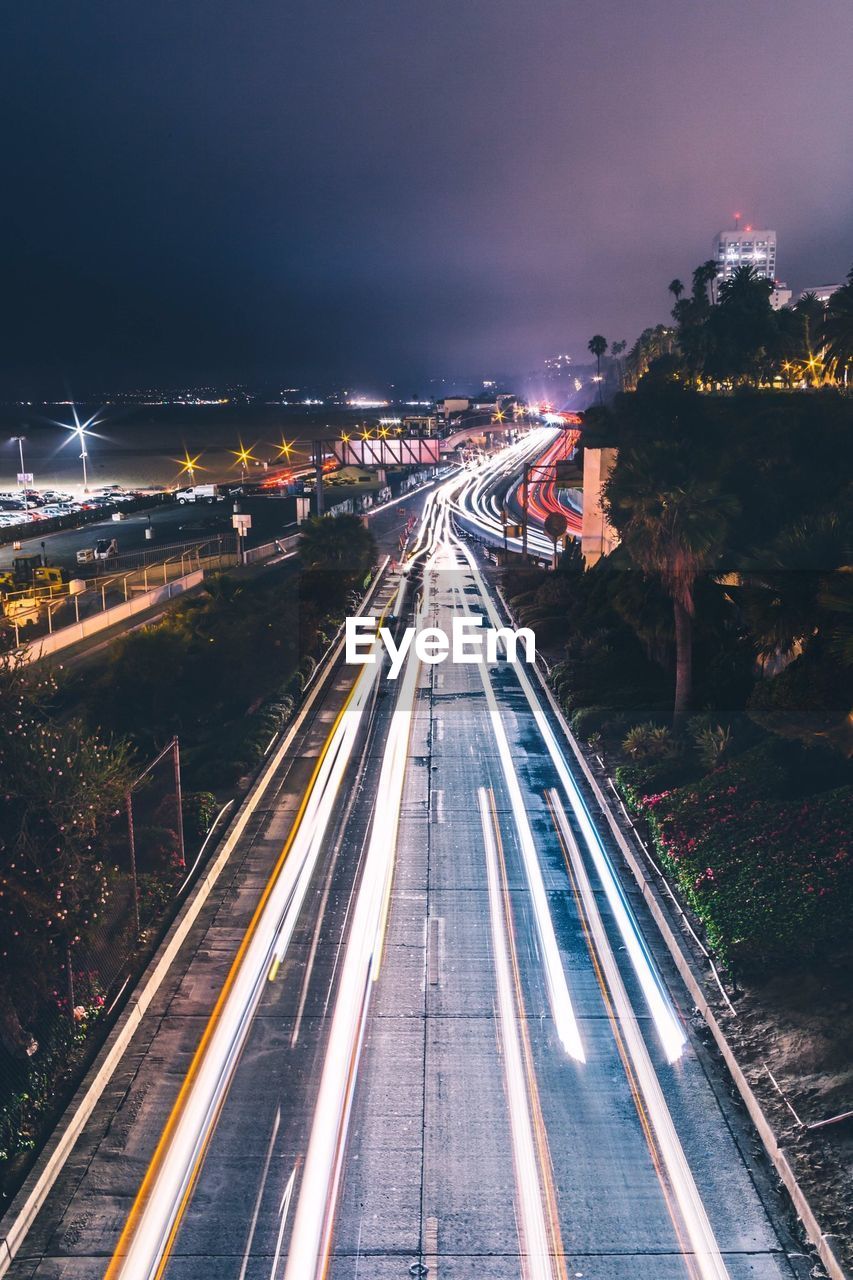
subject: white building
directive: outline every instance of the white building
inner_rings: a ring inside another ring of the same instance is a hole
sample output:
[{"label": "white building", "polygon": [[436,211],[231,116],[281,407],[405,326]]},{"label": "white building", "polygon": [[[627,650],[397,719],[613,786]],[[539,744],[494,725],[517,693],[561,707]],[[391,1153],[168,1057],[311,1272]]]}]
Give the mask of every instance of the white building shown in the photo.
[{"label": "white building", "polygon": [[789,305],[792,297],[792,291],[785,282],[775,281],[770,296],[770,305],[775,310],[779,310]]},{"label": "white building", "polygon": [[743,229],[720,231],[715,239],[713,254],[717,267],[717,281],[728,279],[742,266],[751,266],[760,276],[772,280],[776,278],[776,232],[772,230],[758,230],[748,226]]},{"label": "white building", "polygon": [[826,305],[833,293],[837,292],[843,286],[840,284],[828,285],[816,286],[802,291],[798,298],[798,302],[807,294],[813,294],[817,300]]}]

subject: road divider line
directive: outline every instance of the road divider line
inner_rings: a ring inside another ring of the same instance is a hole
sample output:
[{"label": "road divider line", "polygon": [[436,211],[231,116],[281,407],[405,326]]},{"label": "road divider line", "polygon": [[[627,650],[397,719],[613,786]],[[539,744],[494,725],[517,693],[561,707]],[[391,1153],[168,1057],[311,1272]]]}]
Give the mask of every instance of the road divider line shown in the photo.
[{"label": "road divider line", "polygon": [[510,1125],[517,1204],[525,1280],[558,1280],[560,1271],[553,1253],[544,1205],[544,1193],[531,1113],[531,1105],[519,1028],[522,1011],[514,996],[511,962],[507,939],[511,926],[505,912],[494,822],[489,791],[481,787],[477,792],[486,859],[490,927],[497,995],[497,1011]]},{"label": "road divider line", "polygon": [[[541,949],[545,979],[557,1033],[567,1053],[579,1062],[585,1061],[585,1053],[569,991],[567,979],[558,946],[539,859],[505,729],[487,665],[482,659],[476,663],[487,704],[487,711],[498,751],[505,783],[509,796]],[[471,612],[467,599],[462,596],[462,607],[467,614]],[[452,543],[447,543],[448,550],[454,551]]]},{"label": "road divider line", "polygon": [[702,1280],[729,1280],[729,1275],[680,1140],[617,964],[576,839],[569,823],[558,792],[554,788],[548,795],[557,830],[563,842],[588,923],[598,962],[605,978],[642,1098],[692,1252],[692,1259]]},{"label": "road divider line", "polygon": [[420,663],[410,651],[385,744],[377,789],[381,801],[374,808],[368,845],[345,950],[304,1165],[285,1272],[285,1280],[322,1280],[327,1269],[348,1129],[372,989],[379,972],[396,857],[397,834]]}]

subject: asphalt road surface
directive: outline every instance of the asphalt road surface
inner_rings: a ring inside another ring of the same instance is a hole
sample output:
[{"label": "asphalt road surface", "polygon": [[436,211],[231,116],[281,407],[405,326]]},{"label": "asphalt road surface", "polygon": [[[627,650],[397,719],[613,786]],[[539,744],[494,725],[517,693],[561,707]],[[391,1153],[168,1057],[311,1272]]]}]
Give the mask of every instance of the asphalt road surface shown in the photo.
[{"label": "asphalt road surface", "polygon": [[[727,1102],[725,1082],[690,1029],[683,989],[664,961],[642,904],[621,885],[550,720],[522,664],[422,664],[411,656],[393,685],[381,667],[338,667],[330,693],[295,742],[179,960],[10,1272],[13,1277],[202,1280],[380,1280],[417,1275],[453,1280],[676,1280],[779,1280],[807,1274],[807,1263],[784,1233],[765,1172],[749,1152],[753,1140]],[[463,474],[429,498],[424,525],[413,545],[405,589],[390,575],[376,608],[449,630],[452,617],[496,619],[476,562],[448,518],[468,480]]]},{"label": "asphalt road surface", "polygon": [[[14,550],[11,543],[0,547],[0,568],[10,565],[15,555],[45,553],[47,562],[73,571],[77,569],[76,554],[79,549],[91,547],[101,538],[116,539],[119,555],[145,550],[156,557],[159,550],[183,543],[195,543],[220,533],[232,537],[233,500],[223,500],[213,504],[157,505],[147,511],[130,513],[123,520],[115,521],[109,517],[99,522],[42,536],[32,532],[21,540],[21,551]],[[254,522],[245,543],[249,547],[262,544],[293,530],[290,525],[293,507],[287,500],[266,497],[256,498],[239,498],[242,511],[250,513]],[[149,524],[154,528],[154,540],[145,539]],[[110,561],[99,564],[99,572],[110,571]]]}]

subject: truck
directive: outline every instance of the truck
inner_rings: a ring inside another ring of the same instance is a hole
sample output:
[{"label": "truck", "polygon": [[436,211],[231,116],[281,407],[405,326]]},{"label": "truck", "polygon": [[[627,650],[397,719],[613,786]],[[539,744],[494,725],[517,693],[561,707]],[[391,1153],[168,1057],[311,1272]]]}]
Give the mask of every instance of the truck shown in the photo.
[{"label": "truck", "polygon": [[67,581],[67,573],[57,566],[45,565],[40,555],[23,555],[13,558],[11,569],[0,570],[0,616],[20,630],[35,625],[46,612],[64,608],[68,598],[67,590],[63,590]]},{"label": "truck", "polygon": [[118,545],[115,538],[99,538],[93,546],[79,549],[76,553],[76,560],[78,564],[86,564],[95,561],[103,561],[114,558],[118,553]]},{"label": "truck", "polygon": [[175,497],[177,502],[182,505],[195,502],[212,503],[222,497],[218,486],[214,484],[199,484],[176,492]]},{"label": "truck", "polygon": [[44,565],[40,555],[23,555],[13,558],[11,569],[0,570],[0,594],[4,595],[30,587],[41,588],[61,587],[67,580],[66,572],[57,566]]}]

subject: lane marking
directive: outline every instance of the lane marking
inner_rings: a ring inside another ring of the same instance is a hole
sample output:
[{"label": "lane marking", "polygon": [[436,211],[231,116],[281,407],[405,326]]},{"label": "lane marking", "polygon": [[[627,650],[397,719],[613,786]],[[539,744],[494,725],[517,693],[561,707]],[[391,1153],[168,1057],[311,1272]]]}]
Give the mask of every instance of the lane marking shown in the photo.
[{"label": "lane marking", "polygon": [[[512,755],[487,664],[483,660],[474,664],[479,673],[492,729],[512,810],[542,953],[545,978],[557,1033],[567,1053],[577,1061],[585,1061],[585,1053],[568,987],[568,983],[557,942],[540,863]],[[463,612],[472,614],[467,599],[463,599]],[[453,552],[452,543],[447,543],[448,548]]]},{"label": "lane marking", "polygon": [[386,739],[376,794],[382,801],[374,804],[369,841],[344,954],[329,1036],[323,1061],[285,1271],[285,1280],[321,1280],[327,1271],[345,1149],[372,990],[379,973],[396,859],[397,836],[420,665],[410,650]]},{"label": "lane marking", "polygon": [[270,1280],[275,1280],[276,1273],[280,1259],[286,1224],[298,1166],[295,1164],[285,1188],[279,1208],[280,1221],[274,1256],[270,1273]]},{"label": "lane marking", "polygon": [[245,1280],[261,1205],[281,1118],[281,1104],[278,1104],[266,1153],[259,1186],[254,1205],[238,1280]]},{"label": "lane marking", "polygon": [[444,917],[430,916],[428,920],[427,962],[428,984],[432,986],[440,986],[442,981],[442,960],[444,933]]},{"label": "lane marking", "polygon": [[549,1225],[543,1205],[544,1193],[540,1176],[539,1151],[534,1137],[531,1102],[519,1029],[524,1013],[516,1003],[507,935],[511,935],[511,925],[505,914],[493,814],[490,810],[490,794],[482,786],[477,792],[485,851],[492,946],[498,1006],[498,1019],[509,1116],[522,1254],[526,1257],[525,1280],[556,1280],[561,1271],[555,1265],[563,1250],[553,1251],[553,1218]]},{"label": "lane marking", "polygon": [[[336,749],[332,764],[339,760],[341,743],[336,736],[355,697],[365,697],[380,667],[365,666],[350,690],[321,749],[286,840],[239,946],[146,1172],[103,1279],[116,1280],[128,1264],[128,1256],[138,1247],[148,1252],[149,1261],[130,1264],[131,1280],[144,1276],[160,1280],[198,1176],[242,1048],[242,1041],[231,1041],[216,1082],[213,1105],[201,1121],[201,1135],[187,1153],[190,1163],[182,1174],[177,1169],[172,1176],[179,1178],[180,1197],[175,1208],[174,1200],[163,1206],[161,1222],[152,1227],[140,1244],[137,1229],[145,1215],[196,1083],[203,1071],[214,1071],[206,1065],[206,1053],[218,1029],[224,1008],[235,987],[245,956],[255,940],[259,924],[284,868],[291,849],[302,830],[303,820],[314,795],[315,786],[334,745]],[[255,1002],[241,1014],[239,1032],[245,1037],[259,995]],[[286,739],[270,768],[274,769],[290,739]],[[163,1218],[166,1226],[165,1238],[160,1229]],[[351,732],[350,751],[357,727]],[[313,694],[322,686],[318,682]]]},{"label": "lane marking", "polygon": [[551,790],[548,795],[554,821],[578,889],[598,962],[608,987],[643,1102],[692,1250],[692,1256],[702,1280],[729,1280],[729,1275],[675,1126],[617,964],[579,848],[556,790]]}]

